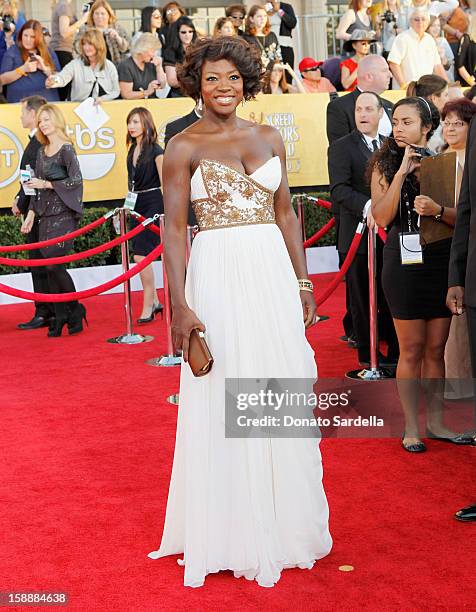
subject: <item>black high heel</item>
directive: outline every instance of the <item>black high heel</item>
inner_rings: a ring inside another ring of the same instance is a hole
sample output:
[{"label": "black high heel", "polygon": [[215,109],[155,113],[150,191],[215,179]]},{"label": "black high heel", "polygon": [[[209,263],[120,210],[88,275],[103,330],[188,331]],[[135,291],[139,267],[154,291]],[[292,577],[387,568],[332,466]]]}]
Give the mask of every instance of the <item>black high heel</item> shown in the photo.
[{"label": "black high heel", "polygon": [[155,303],[153,309],[154,314],[160,313],[162,321],[164,312],[163,306],[159,301],[156,305]]},{"label": "black high heel", "polygon": [[78,303],[70,313],[67,320],[68,326],[68,331],[70,335],[82,332],[83,330],[83,319],[88,327],[88,323],[86,315],[86,307],[82,304]]},{"label": "black high heel", "polygon": [[152,306],[152,308],[151,313],[149,317],[138,318],[137,320],[137,324],[141,325],[142,324],[146,324],[151,322],[155,320],[155,315],[160,312],[161,314],[162,320],[163,318],[163,308],[162,304],[158,303]]},{"label": "black high heel", "polygon": [[68,322],[68,317],[56,317],[50,325],[47,335],[49,337],[61,337],[63,328]]}]

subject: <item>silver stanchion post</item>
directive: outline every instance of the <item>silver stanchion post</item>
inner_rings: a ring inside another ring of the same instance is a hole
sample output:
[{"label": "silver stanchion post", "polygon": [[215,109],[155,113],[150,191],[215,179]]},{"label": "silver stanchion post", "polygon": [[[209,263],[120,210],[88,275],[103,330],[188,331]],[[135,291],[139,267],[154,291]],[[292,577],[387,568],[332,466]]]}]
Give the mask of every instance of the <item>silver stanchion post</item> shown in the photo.
[{"label": "silver stanchion post", "polygon": [[[126,334],[108,339],[109,343],[132,345],[152,341],[153,337],[134,333],[132,320],[131,291],[130,280],[124,281],[124,307],[126,322]],[[123,273],[129,272],[129,255],[128,240],[121,243],[121,256]],[[123,236],[127,233],[127,210],[123,208],[118,211],[120,224],[120,235]]]},{"label": "silver stanchion post", "polygon": [[[146,361],[147,364],[155,366],[166,367],[170,367],[180,365],[182,360],[180,355],[177,355],[172,339],[171,324],[171,304],[167,273],[166,274],[165,257],[165,248],[162,253],[162,265],[164,292],[164,306],[167,335],[167,353],[162,355],[158,358],[154,358]],[[163,243],[165,224],[164,216],[163,213],[160,217],[160,235]]]},{"label": "silver stanchion post", "polygon": [[367,231],[368,239],[368,263],[369,285],[369,307],[370,329],[370,365],[369,369],[355,370],[347,372],[346,376],[352,379],[368,381],[387,379],[396,377],[394,371],[386,368],[379,368],[378,359],[378,310],[376,286],[377,271],[376,260],[376,232],[377,228]]}]

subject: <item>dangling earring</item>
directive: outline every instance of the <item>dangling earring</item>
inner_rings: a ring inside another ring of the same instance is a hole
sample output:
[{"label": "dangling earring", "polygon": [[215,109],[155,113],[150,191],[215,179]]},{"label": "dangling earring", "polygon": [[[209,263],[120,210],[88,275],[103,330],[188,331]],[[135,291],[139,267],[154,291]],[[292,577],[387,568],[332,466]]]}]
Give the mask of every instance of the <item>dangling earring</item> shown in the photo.
[{"label": "dangling earring", "polygon": [[197,103],[197,109],[200,113],[203,109],[203,101],[200,95],[198,102]]}]

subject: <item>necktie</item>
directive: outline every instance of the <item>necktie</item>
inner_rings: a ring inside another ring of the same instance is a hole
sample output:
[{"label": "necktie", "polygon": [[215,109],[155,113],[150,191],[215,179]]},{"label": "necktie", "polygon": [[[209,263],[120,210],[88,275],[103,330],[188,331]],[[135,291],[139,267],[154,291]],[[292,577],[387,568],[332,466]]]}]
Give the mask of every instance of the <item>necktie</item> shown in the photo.
[{"label": "necktie", "polygon": [[379,144],[377,140],[375,139],[373,139],[372,142],[373,152],[377,151],[379,148]]}]

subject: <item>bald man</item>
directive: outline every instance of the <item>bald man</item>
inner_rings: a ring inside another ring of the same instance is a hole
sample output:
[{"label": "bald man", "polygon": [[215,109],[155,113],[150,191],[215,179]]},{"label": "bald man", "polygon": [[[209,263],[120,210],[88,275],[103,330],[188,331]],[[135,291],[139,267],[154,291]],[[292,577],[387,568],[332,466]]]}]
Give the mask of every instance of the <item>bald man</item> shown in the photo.
[{"label": "bald man", "polygon": [[[327,107],[327,135],[329,144],[350,133],[356,128],[355,117],[355,103],[358,96],[364,91],[372,92],[380,96],[389,86],[391,75],[387,62],[383,57],[375,55],[367,55],[359,64],[357,75],[357,86],[354,91],[331,101]],[[392,103],[382,98],[382,104],[384,111],[379,127],[379,133],[385,136],[389,135],[392,129],[391,122]]]}]

